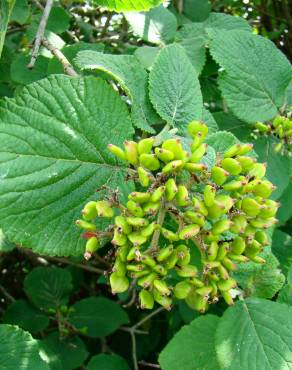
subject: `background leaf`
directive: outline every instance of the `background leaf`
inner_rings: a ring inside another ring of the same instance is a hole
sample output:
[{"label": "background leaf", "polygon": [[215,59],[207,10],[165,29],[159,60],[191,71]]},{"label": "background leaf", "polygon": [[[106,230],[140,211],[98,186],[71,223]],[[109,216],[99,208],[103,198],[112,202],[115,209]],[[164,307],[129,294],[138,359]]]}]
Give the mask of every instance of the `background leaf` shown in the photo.
[{"label": "background leaf", "polygon": [[107,144],[111,142],[120,145],[132,135],[132,128],[126,106],[107,83],[92,77],[82,78],[73,78],[57,75],[26,87],[16,98],[2,102],[0,109],[0,140],[2,144],[0,148],[0,200],[1,204],[0,215],[0,226],[9,239],[25,246],[32,247],[35,251],[52,255],[83,255],[84,241],[80,239],[80,231],[74,225],[74,220],[78,218],[84,203],[90,199],[102,197],[101,193],[96,194],[96,189],[105,184],[114,188],[120,186],[121,195],[125,186],[129,192],[130,183],[122,181],[125,173],[124,168],[107,149]]},{"label": "background leaf", "polygon": [[135,13],[135,12],[126,13],[125,16],[131,27],[135,35],[140,37],[145,41],[156,44],[163,44],[173,40],[177,27],[177,22],[175,17],[169,10],[165,8],[161,4],[161,6],[153,8],[150,11],[146,12]]},{"label": "background leaf", "polygon": [[137,11],[148,10],[153,7],[157,6],[162,3],[162,0],[134,0],[136,1],[130,0],[91,0],[92,4],[98,6],[102,6],[106,7],[110,10],[113,10],[118,12],[125,11]]},{"label": "background leaf", "polygon": [[203,110],[202,97],[199,83],[196,72],[191,64],[182,47],[177,44],[171,44],[161,50],[156,59],[151,70],[149,79],[150,87],[150,98],[155,109],[162,118],[172,126],[177,127],[180,132],[184,132],[188,123],[194,119],[201,119]]},{"label": "background leaf", "polygon": [[277,115],[277,109],[283,105],[285,96],[285,91],[292,78],[292,68],[284,54],[281,53],[271,41],[265,38],[242,31],[217,31],[216,36],[211,43],[210,47],[211,53],[214,58],[224,70],[219,81],[220,88],[228,106],[238,118],[248,122],[263,121],[270,119]]},{"label": "background leaf", "polygon": [[292,263],[292,240],[291,236],[284,232],[280,230],[276,230],[273,234],[272,246],[272,250],[275,255],[279,261],[281,266],[282,271],[283,271],[286,275]]},{"label": "background leaf", "polygon": [[100,354],[93,357],[92,357],[87,366],[87,370],[98,370],[96,369],[103,370],[130,370],[130,369],[126,361],[121,357],[115,354]]},{"label": "background leaf", "polygon": [[2,50],[4,43],[7,27],[15,2],[15,0],[0,0],[0,55],[1,57]]},{"label": "background leaf", "polygon": [[0,368],[3,369],[12,370],[16,369],[23,370],[37,369],[42,370],[51,370],[48,366],[41,358],[39,354],[39,349],[38,342],[27,332],[15,326],[4,324],[0,324]]},{"label": "background leaf", "polygon": [[25,330],[32,332],[32,333],[41,331],[47,328],[49,324],[49,317],[38,310],[28,302],[24,300],[17,300],[11,304],[6,311],[3,318],[4,323],[15,325],[19,326]]},{"label": "background leaf", "polygon": [[185,326],[177,332],[173,338],[167,345],[160,354],[159,358],[159,362],[163,370],[191,370],[198,369],[211,370],[218,369],[219,367],[216,357],[214,342],[214,334],[219,321],[219,318],[213,315],[207,315],[194,319],[190,325]]},{"label": "background leaf", "polygon": [[253,298],[242,302],[238,301],[234,306],[227,309],[220,320],[215,335],[215,342],[218,359],[221,368],[228,369],[258,369],[273,370],[288,369],[291,367],[292,355],[292,308],[282,304],[266,300]]},{"label": "background leaf", "polygon": [[117,303],[105,298],[90,297],[82,300],[76,303],[72,306],[72,311],[69,316],[69,322],[78,329],[83,329],[88,337],[103,337],[108,335],[118,329],[122,325],[128,323],[129,319],[126,313]]},{"label": "background leaf", "polygon": [[27,295],[34,304],[39,308],[48,309],[52,308],[56,309],[68,302],[70,294],[73,288],[72,284],[72,280],[70,272],[61,268],[53,267],[36,267],[27,275],[24,281],[24,289]]},{"label": "background leaf", "polygon": [[117,80],[122,87],[132,100],[132,107],[131,112],[134,125],[147,132],[154,133],[155,131],[151,126],[158,118],[150,103],[147,90],[148,84],[148,77],[147,73],[139,63],[135,56],[125,55],[116,55],[106,54],[90,51],[81,51],[75,60],[81,68],[86,69],[100,70],[110,75],[113,79]]}]

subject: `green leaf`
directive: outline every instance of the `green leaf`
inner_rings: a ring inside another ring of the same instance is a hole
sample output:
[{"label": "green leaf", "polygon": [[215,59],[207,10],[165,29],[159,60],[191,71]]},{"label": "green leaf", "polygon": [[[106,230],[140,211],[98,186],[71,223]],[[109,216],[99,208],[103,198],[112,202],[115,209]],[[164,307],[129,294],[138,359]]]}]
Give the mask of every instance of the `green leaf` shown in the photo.
[{"label": "green leaf", "polygon": [[290,306],[292,306],[292,284],[286,284],[281,290],[279,293],[277,298],[277,302],[289,305]]},{"label": "green leaf", "polygon": [[36,306],[44,309],[57,308],[68,303],[70,293],[71,293],[73,288],[71,275],[69,271],[56,267],[36,267],[27,275],[24,281],[24,289],[27,295]]},{"label": "green leaf", "polygon": [[192,119],[202,119],[203,105],[200,87],[196,72],[190,62],[183,48],[177,44],[171,44],[161,50],[156,59],[151,70],[149,79],[150,87],[150,98],[154,107],[160,116],[170,125],[178,128],[180,133],[186,131],[187,125]]},{"label": "green leaf", "polygon": [[270,137],[261,137],[255,141],[254,145],[254,149],[258,156],[258,161],[261,162],[267,163],[267,169],[266,176],[273,184],[277,186],[277,189],[273,192],[272,197],[274,199],[278,199],[289,184],[290,164],[290,159],[286,156],[280,155],[282,154],[274,152],[274,143]]},{"label": "green leaf", "polygon": [[202,120],[203,120],[206,125],[207,123],[208,129],[208,135],[210,135],[218,131],[219,128],[218,127],[217,123],[214,118],[210,111],[205,108],[203,108]]},{"label": "green leaf", "polygon": [[177,40],[177,43],[183,47],[198,75],[201,73],[203,68],[206,61],[206,55],[205,42],[204,38],[200,37],[195,37],[197,38],[186,38],[181,40]]},{"label": "green leaf", "polygon": [[159,355],[159,362],[163,370],[193,370],[197,369],[212,370],[219,368],[216,356],[214,342],[214,334],[219,321],[219,318],[213,315],[206,315],[195,319],[190,325],[186,325],[179,331],[176,334]]},{"label": "green leaf", "polygon": [[65,31],[69,28],[70,19],[71,19],[70,15],[64,8],[60,7],[53,7],[51,10],[48,20],[46,28],[56,33],[61,33]]},{"label": "green leaf", "polygon": [[159,7],[152,8],[150,11],[137,13],[133,12],[124,14],[131,27],[135,35],[141,38],[145,41],[155,44],[163,44],[169,42],[174,38],[176,31],[177,27],[177,23],[176,18],[169,10],[160,5]]},{"label": "green leaf", "polygon": [[12,251],[15,247],[15,245],[8,240],[5,236],[2,230],[0,228],[0,252],[8,252]]},{"label": "green leaf", "polygon": [[278,219],[279,223],[278,225],[284,225],[292,216],[292,207],[290,206],[288,207],[287,205],[291,205],[292,203],[292,181],[290,181],[288,185],[284,191],[279,199],[279,201],[281,205],[277,213],[276,218]]},{"label": "green leaf", "polygon": [[180,40],[195,40],[199,37],[203,38],[207,44],[211,38],[217,31],[224,30],[240,30],[250,32],[251,28],[246,20],[240,17],[230,15],[222,13],[211,13],[209,17],[203,22],[199,22],[191,23],[183,25],[181,29],[177,33],[177,39]]},{"label": "green leaf", "polygon": [[43,340],[39,340],[38,343],[40,351],[39,352],[41,357],[48,365],[50,369],[51,370],[63,370],[61,359],[59,358],[57,354],[48,347]]},{"label": "green leaf", "polygon": [[28,21],[30,14],[30,8],[29,8],[27,0],[16,0],[15,3],[10,19],[10,21],[12,21],[16,22],[21,25],[22,25],[29,22]]},{"label": "green leaf", "polygon": [[147,132],[152,133],[156,131],[151,127],[157,120],[157,116],[150,103],[147,90],[148,77],[147,73],[139,63],[135,56],[127,55],[117,55],[105,54],[92,51],[81,51],[75,60],[78,66],[84,69],[91,69],[103,71],[108,74],[120,84],[132,101],[132,106],[131,113],[133,122],[135,126]]},{"label": "green leaf", "polygon": [[33,69],[28,69],[27,66],[30,62],[31,56],[24,56],[23,54],[19,54],[13,61],[11,65],[11,79],[16,83],[25,85],[42,79],[47,76],[48,62],[49,64],[49,58],[39,55]]},{"label": "green leaf", "polygon": [[130,369],[126,361],[121,357],[115,354],[100,354],[93,357],[92,357],[87,366],[87,370],[130,370]]},{"label": "green leaf", "polygon": [[10,17],[15,3],[15,0],[0,0],[0,57],[1,55],[4,43],[6,32],[9,20]]},{"label": "green leaf", "polygon": [[[104,44],[101,43],[95,44],[83,42],[79,42],[77,43],[72,45],[68,45],[64,46],[61,50],[64,55],[77,71],[78,71],[78,67],[77,66],[74,62],[74,58],[76,57],[78,52],[84,50],[92,50],[102,52],[104,49]],[[64,69],[62,65],[59,60],[55,57],[54,57],[52,58],[51,58],[48,64],[48,74],[55,74],[59,73],[64,74]]]},{"label": "green leaf", "polygon": [[264,121],[271,119],[277,114],[279,108],[283,105],[285,98],[285,92],[288,85],[292,78],[292,69],[286,57],[276,47],[274,43],[267,39],[260,36],[241,31],[217,31],[215,37],[211,43],[210,48],[211,53],[214,58],[224,70],[219,79],[219,85],[228,106],[237,117],[247,122]]},{"label": "green leaf", "polygon": [[49,324],[49,317],[38,310],[28,302],[24,300],[18,300],[10,304],[5,313],[3,317],[3,322],[9,324],[16,325],[32,333],[41,331],[47,328]]},{"label": "green leaf", "polygon": [[245,301],[238,301],[234,306],[227,309],[220,320],[215,335],[215,342],[218,360],[221,367],[227,370],[244,369],[256,369],[275,370],[290,369],[292,360],[292,308],[282,304],[266,300],[253,298]]},{"label": "green leaf", "polygon": [[245,293],[245,296],[250,296],[262,298],[273,298],[276,293],[282,288],[285,282],[285,275],[282,274],[279,268],[279,262],[275,256],[269,251],[269,252],[262,256],[266,259],[266,264],[258,264],[251,262],[246,263],[238,265],[237,270],[233,274],[235,278],[239,283],[240,287],[244,289]]},{"label": "green leaf", "polygon": [[[64,338],[60,338],[58,332],[54,332],[47,336],[42,342],[42,346],[45,352],[46,348],[52,353],[54,353],[61,362],[62,366],[62,370],[71,370],[79,368],[84,362],[87,358],[89,354],[85,345],[83,341],[77,336],[73,336]],[[52,370],[56,370],[59,369],[55,366],[52,366]]]},{"label": "green leaf", "polygon": [[135,51],[134,54],[139,61],[142,66],[146,69],[151,69],[153,63],[160,49],[158,48],[160,47],[140,46],[142,47],[138,47]]},{"label": "green leaf", "polygon": [[109,10],[113,10],[118,12],[127,11],[139,11],[148,10],[153,7],[157,6],[163,2],[163,0],[91,0],[92,4],[98,6],[102,6],[108,8]]},{"label": "green leaf", "polygon": [[39,354],[39,349],[38,342],[27,332],[21,329],[16,326],[5,324],[0,324],[0,368],[4,370],[29,370],[33,369],[44,370],[50,370],[46,363],[42,360]]},{"label": "green leaf", "polygon": [[195,0],[197,1],[191,0],[184,0],[183,3],[183,14],[187,17],[194,22],[199,22],[203,21],[209,16],[211,8],[211,5],[208,0]]},{"label": "green leaf", "polygon": [[279,261],[281,266],[282,271],[283,271],[286,275],[292,263],[292,240],[291,236],[279,230],[275,230],[274,234],[273,235],[272,246],[272,250],[275,255]]},{"label": "green leaf", "polygon": [[219,131],[207,137],[206,142],[209,145],[217,152],[222,153],[228,149],[228,148],[234,144],[239,143],[239,141],[232,133],[225,131]]},{"label": "green leaf", "polygon": [[90,297],[91,298],[86,298],[76,303],[72,307],[72,312],[70,312],[68,320],[76,328],[85,332],[88,337],[104,337],[117,330],[120,326],[129,322],[129,319],[125,311],[116,303],[106,298],[102,298]]},{"label": "green leaf", "polygon": [[102,197],[101,193],[96,194],[96,189],[105,184],[113,188],[119,187],[122,195],[131,188],[131,183],[124,183],[125,169],[107,149],[108,142],[121,145],[125,139],[130,139],[133,131],[127,108],[118,95],[106,82],[92,77],[78,78],[57,75],[28,86],[14,99],[8,99],[0,105],[0,205],[0,226],[7,237],[12,241],[27,247],[31,247],[36,252],[53,255],[82,255],[85,241],[80,239],[80,231],[74,224],[74,220],[80,217],[81,209],[88,200]]},{"label": "green leaf", "polygon": [[250,141],[250,137],[251,131],[250,127],[244,122],[240,120],[236,117],[230,113],[224,112],[214,112],[213,116],[219,127],[219,130],[228,131],[230,132],[237,137],[240,141],[244,142],[245,141]]}]

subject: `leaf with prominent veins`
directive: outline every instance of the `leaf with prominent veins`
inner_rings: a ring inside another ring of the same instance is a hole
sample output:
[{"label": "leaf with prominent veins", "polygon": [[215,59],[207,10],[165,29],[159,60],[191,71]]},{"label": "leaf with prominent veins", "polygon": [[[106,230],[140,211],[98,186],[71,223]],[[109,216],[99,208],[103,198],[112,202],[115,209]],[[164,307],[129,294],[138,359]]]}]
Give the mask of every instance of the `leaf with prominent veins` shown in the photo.
[{"label": "leaf with prominent veins", "polygon": [[114,188],[120,186],[121,194],[128,185],[123,180],[126,170],[107,149],[108,142],[121,145],[124,140],[131,137],[133,130],[126,105],[106,82],[92,77],[80,78],[71,78],[60,74],[27,86],[16,98],[5,100],[0,107],[0,224],[7,237],[21,245],[32,248],[36,252],[53,255],[79,255],[83,253],[84,244],[80,238],[80,231],[74,225],[74,220],[79,217],[82,206],[87,200],[103,196],[95,190],[105,184]]}]

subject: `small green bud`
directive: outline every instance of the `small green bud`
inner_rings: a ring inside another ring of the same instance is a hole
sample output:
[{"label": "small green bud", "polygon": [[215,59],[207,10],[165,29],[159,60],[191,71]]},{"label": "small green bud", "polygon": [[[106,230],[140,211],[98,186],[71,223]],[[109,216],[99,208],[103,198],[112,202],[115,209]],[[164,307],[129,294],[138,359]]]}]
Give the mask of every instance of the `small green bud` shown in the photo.
[{"label": "small green bud", "polygon": [[183,185],[179,185],[178,188],[178,190],[176,196],[176,201],[179,206],[183,207],[188,205],[189,201],[188,192],[187,188]]},{"label": "small green bud", "polygon": [[221,165],[223,169],[227,171],[234,176],[240,174],[242,170],[242,168],[240,164],[236,159],[232,158],[226,158],[221,161]]},{"label": "small green bud", "polygon": [[126,154],[122,149],[117,146],[112,144],[108,144],[108,149],[115,155],[119,158],[125,161],[127,160],[126,155]]},{"label": "small green bud", "polygon": [[159,228],[159,225],[157,223],[153,222],[151,223],[147,226],[142,229],[141,230],[141,234],[146,237],[150,237],[157,228]]},{"label": "small green bud", "polygon": [[200,213],[206,217],[208,215],[208,211],[205,205],[199,198],[194,197],[193,196],[192,201],[195,211]]},{"label": "small green bud", "polygon": [[256,159],[252,157],[244,156],[237,156],[236,159],[240,164],[242,168],[242,172],[247,172],[251,170],[256,162]]},{"label": "small green bud", "polygon": [[126,220],[128,224],[134,227],[144,227],[148,225],[149,223],[149,222],[146,218],[132,217],[127,217]]},{"label": "small green bud", "polygon": [[130,199],[127,203],[127,208],[131,213],[132,214],[137,217],[142,217],[144,216],[144,212],[141,206],[137,203],[131,200]]},{"label": "small green bud", "polygon": [[132,272],[136,272],[143,271],[145,268],[146,267],[142,264],[128,264],[126,267],[127,270]]},{"label": "small green bud", "polygon": [[207,166],[205,164],[199,163],[186,163],[184,167],[187,170],[191,173],[193,173],[205,171],[207,170]]},{"label": "small green bud", "polygon": [[283,120],[282,116],[278,115],[273,121],[272,123],[275,128],[276,128],[283,124]]},{"label": "small green bud", "polygon": [[172,299],[166,296],[161,294],[158,290],[154,289],[153,292],[154,300],[163,307],[167,310],[170,310],[171,308],[172,303]]},{"label": "small green bud", "polygon": [[236,234],[240,234],[244,233],[245,229],[247,225],[247,221],[245,216],[241,215],[236,215],[234,216],[233,216],[231,220],[232,220],[232,224],[230,228],[230,231]]},{"label": "small green bud", "polygon": [[159,169],[160,167],[160,163],[158,159],[156,158],[154,154],[144,154],[146,153],[139,155],[139,160],[142,165],[146,168],[151,171],[155,171]]},{"label": "small green bud", "polygon": [[251,177],[255,177],[260,179],[264,177],[266,173],[266,164],[260,163],[255,163],[253,167],[248,173],[249,176]]},{"label": "small green bud", "polygon": [[184,217],[188,220],[189,220],[193,223],[198,225],[202,227],[205,225],[205,217],[201,214],[197,212],[194,212],[189,210],[184,213]]},{"label": "small green bud", "polygon": [[240,255],[244,252],[246,245],[245,240],[241,237],[237,236],[232,242],[231,245],[231,249],[232,253],[237,254],[235,255]]},{"label": "small green bud", "polygon": [[120,258],[119,259],[123,262],[126,262],[127,260],[127,256],[129,252],[129,247],[126,243],[125,245],[121,246],[117,249],[116,256]]},{"label": "small green bud", "polygon": [[97,217],[96,203],[95,201],[91,201],[87,203],[86,204],[82,211],[82,215],[83,219],[87,221],[91,221],[93,219]]},{"label": "small green bud", "polygon": [[141,256],[141,254],[138,248],[136,247],[138,246],[133,246],[135,247],[132,247],[129,251],[127,255],[127,261],[129,261],[136,260],[138,256]]},{"label": "small green bud", "polygon": [[178,257],[176,251],[173,251],[170,255],[166,260],[163,260],[164,265],[167,270],[172,269],[173,269],[175,265],[176,265],[178,261]]},{"label": "small green bud", "polygon": [[143,205],[143,211],[148,215],[155,215],[160,207],[160,202],[153,202],[151,201]]},{"label": "small green bud", "polygon": [[191,291],[191,292],[185,300],[188,305],[193,309],[201,313],[203,313],[207,311],[208,307],[208,302],[205,298],[204,296],[201,296],[194,291]]},{"label": "small green bud", "polygon": [[208,249],[207,255],[208,261],[215,261],[217,256],[218,250],[219,249],[218,244],[216,241],[212,241]]},{"label": "small green bud", "polygon": [[78,226],[78,227],[88,231],[96,231],[97,229],[96,225],[83,220],[79,220],[81,219],[75,221],[76,226]]},{"label": "small green bud", "polygon": [[123,262],[119,257],[117,258],[116,258],[112,271],[116,273],[119,276],[125,276],[127,271],[125,262]]},{"label": "small green bud", "polygon": [[258,196],[265,198],[269,198],[272,193],[275,189],[275,187],[270,181],[266,180],[257,180],[255,185],[253,188],[253,193]]},{"label": "small green bud", "polygon": [[173,152],[169,150],[161,148],[155,148],[155,154],[159,160],[163,161],[163,162],[167,163],[173,160],[175,156]]},{"label": "small green bud", "polygon": [[148,187],[150,182],[150,178],[148,173],[143,167],[139,166],[137,170],[138,174],[139,181],[142,187]]},{"label": "small green bud", "polygon": [[152,268],[154,268],[156,266],[156,262],[153,258],[148,255],[144,254],[144,256],[143,254],[141,260],[143,264]]},{"label": "small green bud", "polygon": [[161,295],[166,296],[170,295],[171,293],[171,292],[167,285],[165,281],[159,280],[157,279],[153,281],[153,284],[154,286]]},{"label": "small green bud", "polygon": [[161,262],[165,260],[172,254],[173,250],[173,247],[174,246],[170,245],[166,247],[162,249],[161,248],[156,257],[156,258],[158,262]]},{"label": "small green bud", "polygon": [[180,139],[169,139],[165,141],[164,141],[162,145],[162,148],[170,151],[174,154],[174,158],[178,160],[180,160],[184,158],[183,150]]},{"label": "small green bud", "polygon": [[204,189],[204,194],[203,192],[204,198],[204,203],[209,207],[213,205],[215,200],[216,190],[213,186],[209,185],[206,185]]},{"label": "small green bud", "polygon": [[152,286],[154,281],[157,277],[157,273],[155,273],[153,272],[145,276],[140,278],[137,282],[138,286],[140,286],[146,289]]},{"label": "small green bud", "polygon": [[151,195],[149,193],[143,192],[133,192],[129,194],[128,199],[131,200],[135,201],[137,203],[144,203],[150,200]]},{"label": "small green bud", "polygon": [[194,138],[191,144],[191,152],[194,152],[204,141],[205,137],[201,132],[197,132],[199,133]]},{"label": "small green bud", "polygon": [[194,163],[199,162],[205,154],[208,147],[208,145],[204,143],[205,144],[201,144],[198,148],[193,151],[189,159],[189,162]]},{"label": "small green bud", "polygon": [[179,238],[178,234],[175,233],[165,228],[161,228],[161,232],[163,236],[167,239],[171,241],[178,241],[179,239]]},{"label": "small green bud", "polygon": [[98,249],[99,245],[99,241],[96,237],[92,237],[87,240],[85,249],[84,258],[87,260],[89,260],[94,252]]},{"label": "small green bud", "polygon": [[148,154],[150,153],[154,143],[155,139],[152,137],[148,138],[146,138],[139,141],[138,144],[138,151],[139,155],[144,154]]},{"label": "small green bud", "polygon": [[122,293],[128,290],[129,286],[129,280],[124,276],[120,276],[116,273],[115,272],[110,275],[110,283],[112,291],[113,294]]},{"label": "small green bud", "polygon": [[216,184],[220,186],[224,184],[224,183],[227,179],[229,175],[229,172],[228,172],[222,168],[217,166],[214,166],[211,170],[211,175],[212,179],[215,183]]},{"label": "small green bud", "polygon": [[258,230],[255,234],[255,238],[262,246],[266,246],[269,245],[269,242],[267,234],[263,231],[262,230]]},{"label": "small green bud", "polygon": [[226,150],[224,154],[224,158],[228,158],[236,156],[239,152],[241,148],[241,144],[237,143],[239,144],[235,144],[230,147]]},{"label": "small green bud", "polygon": [[124,234],[128,235],[132,231],[132,227],[128,224],[126,218],[120,215],[115,217],[115,224]]},{"label": "small green bud", "polygon": [[204,284],[200,279],[193,277],[189,279],[188,278],[188,282],[192,285],[197,288],[200,288],[204,286]]},{"label": "small green bud", "polygon": [[197,289],[196,288],[196,293],[200,295],[201,296],[205,296],[208,300],[208,297],[212,291],[213,290],[212,286],[208,285]]},{"label": "small green bud", "polygon": [[261,206],[255,199],[251,198],[244,198],[242,201],[241,207],[242,211],[246,213],[249,216],[257,216],[259,213],[262,207]]},{"label": "small green bud", "polygon": [[236,269],[236,265],[227,257],[225,257],[222,259],[222,263],[224,266],[228,271],[232,271]]},{"label": "small green bud", "polygon": [[196,266],[192,265],[188,264],[190,265],[187,265],[176,267],[176,269],[178,276],[185,278],[191,277],[195,277],[196,276],[198,271]]},{"label": "small green bud", "polygon": [[154,305],[154,299],[152,293],[144,289],[139,292],[139,300],[141,309],[153,309]]},{"label": "small green bud", "polygon": [[247,144],[240,144],[240,149],[238,153],[237,154],[241,156],[242,156],[250,152],[253,148],[253,144],[249,143],[245,143]]},{"label": "small green bud", "polygon": [[177,186],[174,179],[172,178],[170,178],[166,181],[165,186],[165,197],[167,201],[169,201],[173,200],[178,190]]},{"label": "small green bud", "polygon": [[182,240],[186,240],[192,238],[198,234],[200,230],[200,226],[195,224],[191,224],[183,228],[179,233],[179,238]]},{"label": "small green bud", "polygon": [[223,190],[227,191],[228,192],[241,190],[244,185],[246,185],[247,181],[241,180],[233,180],[223,185]]},{"label": "small green bud", "polygon": [[118,228],[116,228],[114,232],[114,236],[111,242],[112,242],[112,244],[120,246],[125,245],[127,242],[127,236],[124,234],[119,232]]},{"label": "small green bud", "polygon": [[259,132],[263,133],[267,133],[270,129],[271,128],[267,125],[261,122],[257,122],[255,123],[255,127]]},{"label": "small green bud", "polygon": [[175,249],[177,257],[177,263],[175,263],[179,266],[184,266],[189,264],[191,258],[189,248],[185,245],[181,244]]},{"label": "small green bud", "polygon": [[193,120],[195,121],[191,121],[188,125],[188,131],[190,135],[194,138],[200,133],[203,137],[206,137],[208,133],[208,126],[202,122],[201,121]]},{"label": "small green bud", "polygon": [[184,299],[188,296],[192,289],[192,285],[189,283],[185,281],[180,281],[182,282],[177,283],[175,287],[174,288],[174,294],[177,299]]},{"label": "small green bud", "polygon": [[133,232],[128,235],[128,237],[131,242],[134,246],[139,246],[147,242],[147,237],[143,236],[140,231],[138,232]]},{"label": "small green bud", "polygon": [[217,261],[222,261],[225,256],[226,256],[230,249],[229,243],[228,242],[224,242],[219,246],[216,258]]},{"label": "small green bud", "polygon": [[151,201],[155,203],[159,201],[162,197],[165,191],[165,186],[161,186],[156,189],[155,190],[152,194],[151,197]]},{"label": "small green bud", "polygon": [[170,162],[163,167],[162,170],[163,173],[168,173],[175,172],[183,168],[184,164],[185,163],[181,160],[174,160]]},{"label": "small green bud", "polygon": [[222,291],[221,294],[223,298],[228,305],[232,305],[234,304],[233,299],[231,295],[228,291]]},{"label": "small green bud", "polygon": [[154,271],[160,275],[162,276],[166,276],[167,275],[167,271],[164,266],[156,264],[158,265],[154,266],[153,271]]},{"label": "small green bud", "polygon": [[[222,279],[227,280],[229,278],[229,274],[226,268],[220,263],[216,268],[218,272]],[[223,262],[224,261],[226,257],[224,257],[221,262]]]},{"label": "small green bud", "polygon": [[212,229],[212,233],[216,235],[217,235],[221,234],[230,229],[230,227],[232,223],[229,219],[223,219],[218,221],[213,225]]},{"label": "small green bud", "polygon": [[127,141],[127,139],[124,143],[125,150],[126,156],[127,161],[131,164],[134,165],[138,164],[138,146],[136,142],[132,141]]},{"label": "small green bud", "polygon": [[114,215],[114,211],[113,211],[111,203],[107,201],[97,201],[96,204],[96,208],[98,217],[112,218]]}]

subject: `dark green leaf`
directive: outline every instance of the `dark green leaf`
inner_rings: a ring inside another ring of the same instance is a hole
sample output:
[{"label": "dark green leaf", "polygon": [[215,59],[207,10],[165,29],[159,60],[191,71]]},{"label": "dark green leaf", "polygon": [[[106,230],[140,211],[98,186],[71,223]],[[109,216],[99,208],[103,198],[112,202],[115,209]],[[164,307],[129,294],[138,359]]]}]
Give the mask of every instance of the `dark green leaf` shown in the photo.
[{"label": "dark green leaf", "polygon": [[47,71],[48,67],[49,59],[41,55],[38,58],[33,69],[28,69],[27,66],[31,58],[30,56],[25,56],[21,54],[14,59],[11,65],[11,78],[15,83],[22,84],[28,84],[39,80],[47,76]]},{"label": "dark green leaf", "polygon": [[279,261],[281,266],[282,271],[283,271],[286,275],[292,263],[292,240],[291,236],[279,230],[276,230],[273,235],[272,246],[272,250],[275,255]]},{"label": "dark green leaf", "polygon": [[27,275],[24,281],[24,289],[27,295],[30,299],[37,307],[45,309],[55,308],[55,309],[67,303],[71,292],[73,288],[71,275],[68,271],[61,268],[53,267],[36,267]]},{"label": "dark green leaf", "polygon": [[89,297],[91,298],[86,298],[76,303],[72,307],[72,311],[69,316],[70,323],[90,337],[103,337],[108,335],[117,330],[120,326],[129,322],[129,319],[125,311],[115,302],[105,298]]},{"label": "dark green leaf", "polygon": [[130,370],[130,369],[126,361],[121,357],[115,354],[100,354],[93,357],[92,357],[87,366],[87,370]]}]

